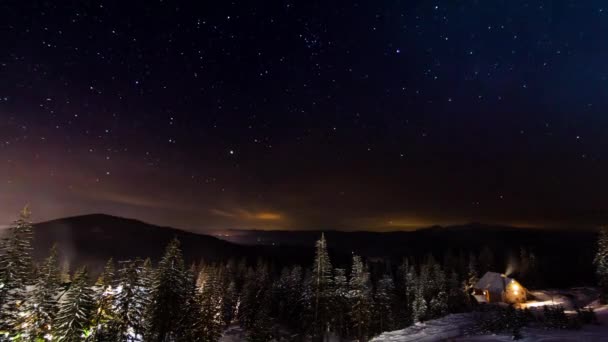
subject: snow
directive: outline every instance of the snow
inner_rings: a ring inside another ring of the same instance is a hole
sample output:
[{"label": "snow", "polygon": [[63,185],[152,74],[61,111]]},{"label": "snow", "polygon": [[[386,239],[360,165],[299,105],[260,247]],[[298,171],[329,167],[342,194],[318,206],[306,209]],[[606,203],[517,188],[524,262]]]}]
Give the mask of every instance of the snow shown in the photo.
[{"label": "snow", "polygon": [[405,329],[390,332],[386,332],[370,341],[377,342],[394,341],[405,342],[416,341],[425,342],[440,341],[457,337],[463,335],[467,329],[471,327],[474,323],[471,314],[467,313],[451,314],[441,318],[428,321],[424,323],[418,323]]},{"label": "snow", "polygon": [[243,328],[237,325],[230,325],[225,331],[223,335],[220,339],[219,342],[236,342],[245,341],[246,339],[246,333]]},{"label": "snow", "polygon": [[[536,300],[521,305],[529,308],[542,310],[542,305],[562,305],[568,313],[579,307],[593,307],[600,325],[586,325],[580,330],[549,330],[538,328],[523,328],[521,332],[524,338],[519,341],[526,342],[552,342],[561,341],[565,342],[600,341],[608,341],[608,305],[600,306],[598,300],[598,291],[593,288],[580,287],[566,290],[553,290],[531,291]],[[494,341],[501,342],[512,341],[511,334],[465,336],[465,332],[474,324],[472,314],[452,314],[442,318],[417,324],[402,330],[385,332],[370,341],[377,342],[423,342],[440,341],[448,339],[452,341]]]}]

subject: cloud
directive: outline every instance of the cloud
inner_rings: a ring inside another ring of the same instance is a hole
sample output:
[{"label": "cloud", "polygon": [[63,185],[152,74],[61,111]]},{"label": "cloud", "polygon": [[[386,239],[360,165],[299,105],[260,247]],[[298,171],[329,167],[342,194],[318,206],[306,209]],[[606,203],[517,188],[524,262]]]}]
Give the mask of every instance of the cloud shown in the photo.
[{"label": "cloud", "polygon": [[286,220],[283,214],[277,212],[267,211],[255,211],[243,209],[244,208],[224,209],[213,208],[209,210],[212,215],[218,216],[235,220],[241,221],[246,223],[259,222],[280,222]]}]

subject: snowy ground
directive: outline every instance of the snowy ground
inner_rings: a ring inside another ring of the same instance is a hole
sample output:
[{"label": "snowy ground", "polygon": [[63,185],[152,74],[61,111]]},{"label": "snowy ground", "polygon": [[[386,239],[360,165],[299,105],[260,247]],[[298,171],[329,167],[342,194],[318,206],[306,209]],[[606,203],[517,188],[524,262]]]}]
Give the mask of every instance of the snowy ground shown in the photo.
[{"label": "snowy ground", "polygon": [[[531,292],[536,299],[524,305],[532,310],[542,310],[542,305],[562,305],[568,312],[577,307],[592,307],[595,311],[600,325],[586,325],[580,330],[548,330],[533,328],[522,328],[522,334],[525,338],[520,341],[529,342],[539,342],[570,341],[583,342],[608,341],[608,306],[599,306],[597,299],[598,294],[595,289],[587,288],[575,288],[567,290],[548,290]],[[427,342],[448,340],[453,341],[512,341],[511,335],[491,335],[465,336],[465,332],[474,324],[470,314],[453,314],[442,318],[415,325],[402,330],[383,333],[371,341],[382,342],[388,341],[395,342]]]}]

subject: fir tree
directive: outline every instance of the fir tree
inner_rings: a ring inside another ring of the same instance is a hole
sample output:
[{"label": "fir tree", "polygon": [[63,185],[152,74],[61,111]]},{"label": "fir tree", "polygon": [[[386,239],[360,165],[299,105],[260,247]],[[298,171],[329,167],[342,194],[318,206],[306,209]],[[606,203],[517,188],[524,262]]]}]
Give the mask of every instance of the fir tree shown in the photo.
[{"label": "fir tree", "polygon": [[425,289],[425,285],[426,283],[422,277],[418,277],[413,300],[412,305],[412,318],[414,322],[418,322],[422,321],[426,319],[428,307],[427,308],[427,303],[424,297]]},{"label": "fir tree", "polygon": [[270,313],[270,290],[266,288],[259,295],[259,308],[254,316],[252,324],[248,331],[247,338],[247,342],[267,342],[272,340],[272,326],[273,322]]},{"label": "fir tree", "polygon": [[107,262],[103,272],[99,277],[95,284],[96,295],[95,306],[96,307],[92,322],[92,329],[90,341],[102,341],[109,340],[109,338],[116,333],[110,331],[110,324],[114,317],[115,277],[115,268],[113,259],[111,257]]},{"label": "fir tree", "polygon": [[57,253],[57,247],[53,246],[48,257],[39,268],[36,283],[24,304],[22,313],[19,320],[23,339],[35,341],[41,341],[51,335],[51,328],[58,309],[57,297],[59,292],[61,283]]},{"label": "fir tree", "polygon": [[393,330],[394,326],[393,307],[395,299],[395,288],[393,280],[389,275],[384,275],[378,282],[374,297],[374,309],[375,323],[376,327],[375,331],[380,332]]},{"label": "fir tree", "polygon": [[218,340],[223,329],[224,323],[222,319],[222,306],[223,294],[221,278],[221,269],[213,267],[208,267],[201,271],[208,273],[204,277],[205,281],[200,285],[198,298],[200,305],[201,314],[200,318],[203,323],[204,340],[209,341],[214,341]]},{"label": "fir tree", "polygon": [[6,238],[2,241],[0,257],[0,332],[5,331],[12,335],[17,332],[13,329],[19,324],[19,315],[20,307],[24,304],[26,297],[26,286],[32,284],[32,277],[33,265],[31,255],[33,234],[29,208],[25,207],[21,212],[17,220],[9,227]]},{"label": "fir tree", "polygon": [[313,321],[313,332],[312,330],[313,341],[322,340],[330,329],[331,313],[331,300],[333,293],[333,271],[327,249],[327,244],[323,233],[320,238],[316,243],[316,247],[315,258],[313,266],[311,283],[312,297]]},{"label": "fir tree", "polygon": [[465,293],[465,297],[468,305],[472,305],[471,297],[472,291],[475,285],[479,279],[477,265],[477,261],[474,254],[472,252],[469,256],[468,268],[467,272],[467,276],[463,284],[463,290]]},{"label": "fir tree", "polygon": [[368,335],[371,318],[371,311],[372,307],[371,296],[370,275],[360,257],[354,254],[353,256],[351,275],[349,285],[350,316],[352,324],[354,336],[360,341],[366,340]]},{"label": "fir tree", "polygon": [[123,262],[117,273],[116,286],[116,293],[114,303],[114,318],[111,323],[110,332],[118,341],[141,341],[143,337],[144,326],[143,323],[145,310],[149,303],[149,284],[144,279],[142,275],[144,267],[141,260]]},{"label": "fir tree", "polygon": [[180,333],[180,321],[186,305],[187,295],[186,296],[187,288],[183,259],[179,241],[176,238],[169,243],[154,275],[152,283],[151,298],[151,303],[147,312],[147,318],[146,341],[159,342],[178,338]]},{"label": "fir tree", "polygon": [[608,227],[602,227],[599,233],[597,244],[597,249],[594,261],[599,286],[601,290],[601,301],[604,303],[608,302]]},{"label": "fir tree", "polygon": [[444,271],[441,268],[439,264],[431,260],[431,283],[432,285],[429,306],[430,317],[435,318],[443,316],[448,313],[448,298],[446,290],[446,279]]},{"label": "fir tree", "polygon": [[185,304],[182,315],[179,322],[179,331],[177,340],[181,341],[198,342],[217,341],[219,336],[210,335],[207,329],[208,322],[206,321],[207,317],[200,315],[206,311],[202,308],[200,300],[197,294],[196,285],[196,281],[194,276],[195,272],[194,264],[190,270],[185,272],[185,282],[186,290],[184,294],[185,296]]},{"label": "fir tree", "polygon": [[93,291],[88,284],[88,274],[86,268],[82,268],[81,270],[77,271],[69,288],[59,306],[59,310],[53,326],[53,340],[64,342],[73,342],[82,341],[90,336],[90,324],[92,315],[94,308],[94,295]]},{"label": "fir tree", "polygon": [[349,318],[348,314],[349,310],[349,285],[345,270],[340,268],[335,269],[334,285],[335,291],[333,301],[333,312],[332,314],[336,332],[341,336],[349,336],[350,332],[349,327]]}]

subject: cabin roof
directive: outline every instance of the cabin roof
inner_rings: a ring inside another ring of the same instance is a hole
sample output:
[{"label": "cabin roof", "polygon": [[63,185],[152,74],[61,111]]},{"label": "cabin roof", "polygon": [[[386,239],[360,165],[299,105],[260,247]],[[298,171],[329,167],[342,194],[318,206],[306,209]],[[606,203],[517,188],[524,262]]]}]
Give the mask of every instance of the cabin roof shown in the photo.
[{"label": "cabin roof", "polygon": [[496,291],[504,291],[506,285],[515,280],[504,275],[496,272],[486,272],[483,276],[475,285],[476,289],[488,290],[493,292]]}]

